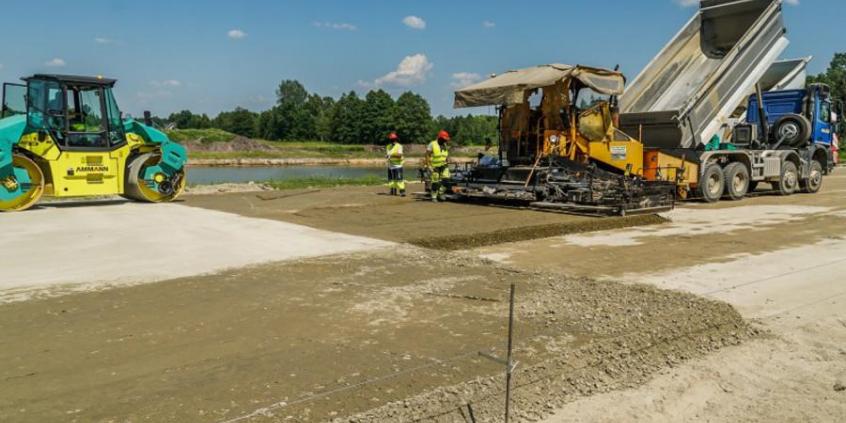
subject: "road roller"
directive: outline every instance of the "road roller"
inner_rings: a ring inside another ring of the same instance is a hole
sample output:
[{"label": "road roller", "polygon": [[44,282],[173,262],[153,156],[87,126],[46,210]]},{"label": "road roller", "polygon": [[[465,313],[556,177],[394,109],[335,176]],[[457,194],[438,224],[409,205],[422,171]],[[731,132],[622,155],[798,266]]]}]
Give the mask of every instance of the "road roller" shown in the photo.
[{"label": "road roller", "polygon": [[23,211],[38,203],[43,196],[61,198],[110,196],[118,195],[133,201],[148,202],[166,202],[174,200],[183,192],[186,183],[185,168],[187,153],[184,147],[170,140],[165,133],[154,128],[148,111],[141,122],[124,115],[120,110],[113,94],[116,80],[101,77],[43,74],[22,78],[24,84],[8,83],[3,84],[3,100],[0,118],[0,211]]}]

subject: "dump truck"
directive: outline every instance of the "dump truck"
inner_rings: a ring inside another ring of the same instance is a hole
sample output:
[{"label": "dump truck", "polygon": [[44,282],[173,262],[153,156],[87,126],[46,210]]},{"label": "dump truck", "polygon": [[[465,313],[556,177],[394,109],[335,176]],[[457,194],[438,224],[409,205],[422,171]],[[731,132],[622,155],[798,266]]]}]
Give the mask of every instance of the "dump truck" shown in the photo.
[{"label": "dump truck", "polygon": [[476,199],[523,204],[528,207],[574,213],[621,214],[670,210],[675,204],[677,181],[696,169],[692,163],[667,155],[653,157],[638,140],[617,129],[618,114],[617,97],[624,91],[625,77],[617,71],[592,67],[551,64],[506,72],[474,85],[455,91],[455,107],[496,106],[499,113],[499,152],[497,157],[483,157],[474,165],[453,169],[451,178],[445,182],[449,199],[462,200]]},{"label": "dump truck", "polygon": [[0,211],[21,211],[35,205],[43,195],[60,198],[117,195],[140,202],[170,202],[182,193],[186,183],[184,167],[187,157],[185,148],[169,139],[164,133],[154,128],[146,111],[144,123],[125,117],[119,109],[113,93],[116,80],[100,77],[45,74],[37,74],[23,79],[25,84],[4,83],[2,113],[0,117]]},{"label": "dump truck", "polygon": [[[679,192],[682,198],[699,198],[711,203],[723,199],[736,200],[742,198],[760,182],[769,182],[779,194],[789,195],[802,188],[809,193],[819,189],[821,175],[829,172],[833,165],[830,136],[822,136],[836,124],[830,111],[834,101],[821,86],[805,90],[803,76],[807,60],[780,62],[776,59],[789,43],[783,21],[781,0],[702,0],[698,12],[640,73],[620,97],[621,129],[630,134],[636,134],[648,149],[656,149],[658,155],[668,155],[695,162],[699,170],[689,179],[681,180]],[[750,97],[757,89],[763,94],[769,123],[761,126],[756,119],[758,106]],[[790,107],[790,117],[777,111],[777,105]],[[792,98],[789,105],[782,101],[785,95]]]}]

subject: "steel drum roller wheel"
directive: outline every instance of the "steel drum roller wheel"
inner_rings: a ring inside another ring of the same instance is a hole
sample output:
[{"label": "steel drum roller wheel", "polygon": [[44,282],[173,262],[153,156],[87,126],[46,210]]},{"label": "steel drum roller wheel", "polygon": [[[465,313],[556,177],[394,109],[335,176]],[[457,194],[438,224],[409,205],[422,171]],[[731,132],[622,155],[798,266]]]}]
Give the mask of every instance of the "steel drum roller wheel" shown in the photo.
[{"label": "steel drum roller wheel", "polygon": [[[124,197],[133,200],[143,202],[167,202],[172,201],[178,197],[185,189],[185,182],[184,171],[179,171],[177,175],[178,181],[170,187],[170,189],[162,192],[155,187],[151,187],[143,178],[144,173],[149,166],[154,166],[159,163],[160,158],[159,155],[152,153],[146,153],[133,158],[127,166]],[[159,177],[153,180],[160,186],[164,183],[172,183],[172,181],[167,181]]]},{"label": "steel drum roller wheel", "polygon": [[[20,186],[21,193],[14,198],[4,200],[0,197],[0,212],[11,211],[20,211],[28,209],[38,202],[44,191],[45,179],[43,173],[36,163],[27,157],[16,153],[13,157],[13,167],[16,171],[16,173],[25,172],[29,180],[27,181],[22,180],[8,181],[8,183],[13,183]],[[0,190],[9,190],[9,188],[0,182]]]}]

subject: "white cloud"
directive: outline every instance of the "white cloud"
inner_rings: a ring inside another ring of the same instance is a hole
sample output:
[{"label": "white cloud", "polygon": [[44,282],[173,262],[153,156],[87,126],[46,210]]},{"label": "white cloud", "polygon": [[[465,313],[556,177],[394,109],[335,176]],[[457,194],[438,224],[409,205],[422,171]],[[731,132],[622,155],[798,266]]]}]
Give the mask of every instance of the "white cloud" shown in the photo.
[{"label": "white cloud", "polygon": [[452,81],[451,86],[455,89],[459,89],[473,84],[482,80],[482,76],[478,73],[462,72],[452,74],[453,83]]},{"label": "white cloud", "polygon": [[45,62],[45,66],[52,67],[62,67],[66,66],[66,62],[63,59],[59,58],[53,58],[52,60]]},{"label": "white cloud", "polygon": [[796,6],[797,6],[800,4],[800,0],[785,0],[784,2],[789,5]]},{"label": "white cloud", "polygon": [[[406,87],[423,83],[434,65],[430,63],[426,55],[418,53],[404,58],[397,67],[397,69],[375,80],[372,85],[377,86],[383,86],[385,85]],[[359,84],[367,84],[360,81]]]},{"label": "white cloud", "polygon": [[355,31],[358,29],[357,26],[349,23],[324,22],[314,22],[313,25],[318,28],[323,28],[336,30]]},{"label": "white cloud", "polygon": [[116,42],[113,40],[108,38],[102,37],[97,37],[95,38],[94,39],[95,43],[100,44],[113,44]]},{"label": "white cloud", "polygon": [[239,29],[233,29],[227,32],[227,36],[231,39],[235,39],[236,40],[245,38],[248,34],[245,32]]},{"label": "white cloud", "polygon": [[494,28],[496,25],[496,23],[492,21],[488,20],[486,20],[482,22],[482,26],[485,28]]},{"label": "white cloud", "polygon": [[157,80],[151,81],[150,84],[151,85],[155,87],[179,87],[183,84],[179,81],[174,79],[170,79],[168,80],[160,80],[162,81]]},{"label": "white cloud", "polygon": [[421,18],[416,16],[406,16],[402,21],[405,25],[412,29],[421,30],[425,29],[427,25],[425,21]]}]

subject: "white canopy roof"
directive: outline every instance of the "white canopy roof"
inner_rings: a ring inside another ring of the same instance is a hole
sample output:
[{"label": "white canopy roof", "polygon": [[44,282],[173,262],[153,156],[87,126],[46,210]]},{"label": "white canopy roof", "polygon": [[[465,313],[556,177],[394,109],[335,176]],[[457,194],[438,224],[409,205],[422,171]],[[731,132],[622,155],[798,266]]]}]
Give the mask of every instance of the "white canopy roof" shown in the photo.
[{"label": "white canopy roof", "polygon": [[559,82],[570,78],[579,80],[597,93],[609,95],[621,95],[624,89],[625,80],[622,74],[607,70],[582,66],[574,66],[562,64],[549,64],[523,69],[510,71],[481,82],[456,91],[454,104],[455,108],[495,105],[510,105],[519,104],[524,101],[526,91],[552,86]]}]

